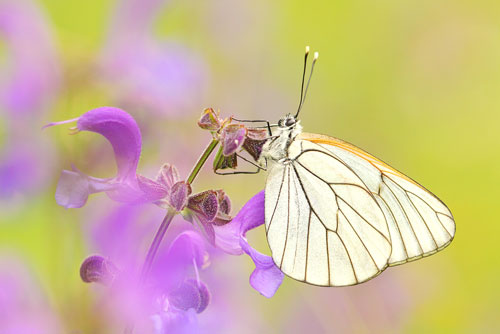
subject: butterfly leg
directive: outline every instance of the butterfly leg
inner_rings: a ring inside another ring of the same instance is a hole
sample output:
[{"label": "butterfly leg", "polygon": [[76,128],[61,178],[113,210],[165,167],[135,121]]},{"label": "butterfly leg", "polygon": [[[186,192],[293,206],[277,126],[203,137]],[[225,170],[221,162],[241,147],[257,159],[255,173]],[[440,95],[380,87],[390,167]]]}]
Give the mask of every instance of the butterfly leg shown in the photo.
[{"label": "butterfly leg", "polygon": [[266,162],[266,166],[264,167],[260,166],[257,164],[242,156],[238,154],[236,154],[237,156],[238,157],[256,167],[257,167],[257,170],[255,171],[242,171],[224,172],[220,172],[217,170],[213,171],[218,175],[228,175],[247,174],[257,174],[262,170],[267,171],[267,159]]},{"label": "butterfly leg", "polygon": [[[263,128],[267,128],[269,136],[272,136],[272,132],[271,127],[278,126],[276,125],[271,125],[269,121],[265,120],[242,120],[234,118],[232,119],[238,122],[256,123],[266,123],[266,126],[262,127]],[[262,128],[260,127],[255,127],[258,128]]]}]

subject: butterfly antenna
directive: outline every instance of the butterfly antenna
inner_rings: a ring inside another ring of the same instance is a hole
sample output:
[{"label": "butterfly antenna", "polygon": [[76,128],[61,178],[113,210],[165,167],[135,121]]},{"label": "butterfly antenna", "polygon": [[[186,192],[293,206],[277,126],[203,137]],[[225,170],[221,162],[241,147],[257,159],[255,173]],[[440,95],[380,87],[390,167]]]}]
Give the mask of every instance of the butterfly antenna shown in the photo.
[{"label": "butterfly antenna", "polygon": [[306,46],[305,50],[305,54],[304,61],[302,78],[301,87],[300,99],[297,111],[297,116],[302,104],[303,98],[304,89],[305,77],[307,65],[307,61],[309,53],[309,46]]},{"label": "butterfly antenna", "polygon": [[[303,97],[301,93],[301,102],[299,106],[298,110],[295,116],[295,118],[296,120],[300,112],[305,101],[309,86],[311,78],[313,73],[314,67],[319,56],[319,52],[315,52],[311,67],[310,73],[305,90],[303,95]],[[305,72],[305,66],[304,68],[304,74]],[[306,49],[307,51],[309,50],[307,49]]]}]

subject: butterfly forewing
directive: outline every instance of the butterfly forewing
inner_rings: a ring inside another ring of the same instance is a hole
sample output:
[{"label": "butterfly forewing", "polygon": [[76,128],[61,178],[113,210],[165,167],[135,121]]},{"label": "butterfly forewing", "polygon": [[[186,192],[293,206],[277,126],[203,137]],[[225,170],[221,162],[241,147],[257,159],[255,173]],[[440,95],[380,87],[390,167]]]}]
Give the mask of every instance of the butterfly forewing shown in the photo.
[{"label": "butterfly forewing", "polygon": [[[416,182],[374,157],[351,144],[345,142],[335,138],[321,135],[303,133],[297,137],[296,141],[305,140],[319,148],[327,150],[329,154],[349,167],[367,187],[374,197],[385,215],[389,230],[392,247],[389,265],[395,265],[430,255],[447,246],[454,237],[455,225],[453,217],[449,209],[438,198]],[[335,169],[330,172],[336,174]]]},{"label": "butterfly forewing", "polygon": [[288,150],[289,161],[285,164],[274,164],[271,168],[266,186],[266,228],[268,241],[275,262],[285,274],[298,280],[313,284],[327,286],[340,286],[357,284],[376,276],[387,266],[391,251],[389,230],[383,210],[368,187],[349,165],[334,156],[325,148],[306,140],[294,140]]}]

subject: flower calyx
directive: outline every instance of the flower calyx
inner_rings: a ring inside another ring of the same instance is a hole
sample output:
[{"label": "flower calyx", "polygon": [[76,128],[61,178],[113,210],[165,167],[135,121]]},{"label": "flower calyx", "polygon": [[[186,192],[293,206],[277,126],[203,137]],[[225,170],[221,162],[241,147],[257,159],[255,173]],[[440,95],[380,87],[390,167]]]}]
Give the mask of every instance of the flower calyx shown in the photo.
[{"label": "flower calyx", "polygon": [[258,161],[264,144],[268,138],[267,130],[263,129],[249,128],[240,123],[233,123],[233,116],[225,119],[220,118],[220,111],[215,111],[211,108],[207,108],[203,112],[197,124],[203,129],[208,130],[212,133],[213,138],[220,142],[221,146],[216,155],[213,166],[214,171],[226,169],[234,169],[238,166],[237,158],[237,154],[242,150],[246,151],[255,161]]}]

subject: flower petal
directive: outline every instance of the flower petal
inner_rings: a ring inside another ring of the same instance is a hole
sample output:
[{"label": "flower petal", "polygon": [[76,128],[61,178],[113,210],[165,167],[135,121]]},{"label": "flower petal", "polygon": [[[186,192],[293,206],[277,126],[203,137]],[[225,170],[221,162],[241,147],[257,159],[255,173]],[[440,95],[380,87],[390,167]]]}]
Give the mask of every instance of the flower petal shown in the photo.
[{"label": "flower petal", "polygon": [[76,172],[65,170],[63,170],[60,177],[55,194],[56,202],[60,205],[66,208],[79,208],[85,205],[86,202],[90,193],[89,188],[88,179]]},{"label": "flower petal", "polygon": [[167,163],[165,163],[160,169],[160,170],[156,178],[156,181],[162,184],[168,189],[170,189],[173,185],[179,181],[180,181],[180,176],[178,171],[176,167]]},{"label": "flower petal", "polygon": [[204,239],[195,231],[189,230],[181,233],[173,240],[166,251],[159,251],[149,277],[157,282],[158,287],[167,292],[181,285],[187,276],[192,274],[194,265],[198,268],[206,268],[209,264],[209,256],[206,248]]},{"label": "flower petal", "polygon": [[247,129],[243,125],[239,124],[229,124],[223,128],[221,135],[221,141],[223,149],[223,156],[229,156],[237,152],[237,151],[243,144],[245,140],[245,137],[247,133]]},{"label": "flower petal", "polygon": [[251,247],[248,243],[245,238],[242,238],[240,242],[242,249],[253,259],[256,268],[252,273],[250,277],[250,282],[251,286],[265,297],[270,298],[273,296],[283,281],[284,275],[281,271],[275,264],[272,257],[262,254]]},{"label": "flower petal", "polygon": [[174,184],[170,190],[170,195],[169,202],[172,207],[177,211],[181,211],[185,208],[188,203],[188,197],[191,193],[191,188],[189,184],[184,181],[181,181]]},{"label": "flower petal", "polygon": [[79,208],[86,204],[89,194],[115,189],[116,186],[109,182],[109,179],[105,179],[91,178],[75,169],[74,171],[62,170],[60,178],[57,187],[55,197],[58,204],[66,208]]},{"label": "flower petal", "polygon": [[[265,223],[265,192],[263,190],[250,199],[233,219],[230,223],[220,227],[216,227],[218,232],[217,237],[218,246],[225,250],[229,249],[232,254],[238,253],[238,245],[241,250],[251,257],[256,267],[250,277],[250,282],[251,286],[264,296],[268,298],[272,297],[283,281],[284,275],[274,263],[272,257],[263,254],[257,251],[250,246],[245,236],[248,231]],[[236,239],[239,244],[235,245]],[[235,235],[238,230],[238,237]]]},{"label": "flower petal", "polygon": [[77,122],[77,128],[82,131],[91,131],[102,135],[109,141],[113,148],[118,170],[117,180],[133,179],[135,178],[138,162],[140,157],[142,140],[140,130],[133,117],[126,112],[118,108],[110,107],[101,107],[87,112],[80,117]]},{"label": "flower petal", "polygon": [[188,203],[188,208],[202,215],[206,222],[212,222],[215,218],[219,210],[219,203],[217,191],[209,190],[190,196]]},{"label": "flower petal", "polygon": [[222,121],[219,116],[219,111],[215,112],[212,108],[206,108],[203,112],[198,122],[199,127],[203,129],[213,131],[217,131],[221,126]]},{"label": "flower petal", "polygon": [[158,201],[165,198],[169,193],[168,189],[162,184],[141,175],[137,175],[137,182],[139,187],[144,193],[144,198],[143,196],[144,201],[149,202],[153,202]]}]

